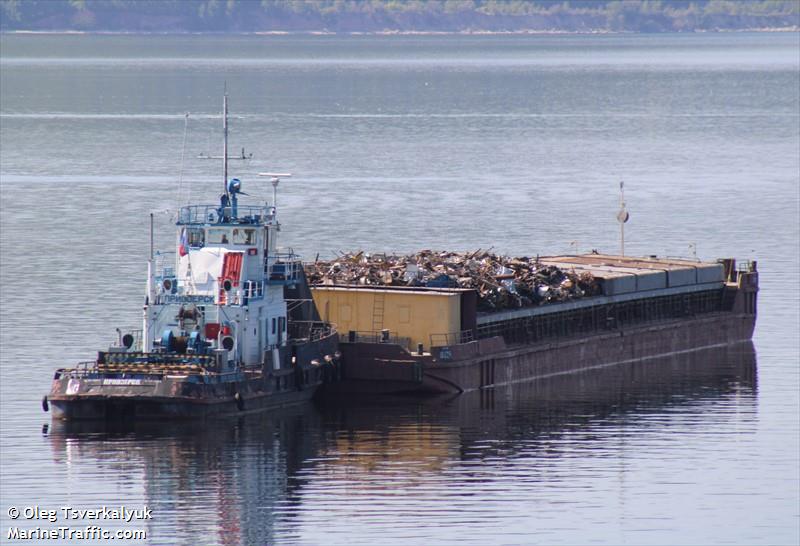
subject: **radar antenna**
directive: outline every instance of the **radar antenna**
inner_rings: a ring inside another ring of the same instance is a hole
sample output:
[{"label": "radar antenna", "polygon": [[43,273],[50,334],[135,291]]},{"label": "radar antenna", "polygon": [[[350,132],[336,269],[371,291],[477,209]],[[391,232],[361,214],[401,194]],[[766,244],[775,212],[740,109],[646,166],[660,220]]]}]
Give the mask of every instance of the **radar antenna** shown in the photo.
[{"label": "radar antenna", "polygon": [[273,188],[273,198],[272,207],[277,211],[277,189],[281,178],[288,178],[292,176],[291,173],[278,173],[265,172],[261,173],[258,173],[258,176],[270,177]]}]

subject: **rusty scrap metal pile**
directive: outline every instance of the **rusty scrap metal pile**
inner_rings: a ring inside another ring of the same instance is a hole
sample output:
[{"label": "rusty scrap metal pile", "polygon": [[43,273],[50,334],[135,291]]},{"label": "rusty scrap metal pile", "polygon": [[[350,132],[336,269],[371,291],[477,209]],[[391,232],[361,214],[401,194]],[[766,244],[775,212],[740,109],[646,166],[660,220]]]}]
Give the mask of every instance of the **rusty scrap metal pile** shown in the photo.
[{"label": "rusty scrap metal pile", "polygon": [[463,288],[476,290],[478,295],[478,309],[485,311],[519,308],[578,298],[599,293],[599,284],[589,272],[578,273],[539,263],[537,258],[500,256],[483,250],[463,253],[424,250],[410,255],[367,254],[363,252],[343,254],[332,260],[305,264],[305,271],[310,285],[418,286],[444,288]]}]

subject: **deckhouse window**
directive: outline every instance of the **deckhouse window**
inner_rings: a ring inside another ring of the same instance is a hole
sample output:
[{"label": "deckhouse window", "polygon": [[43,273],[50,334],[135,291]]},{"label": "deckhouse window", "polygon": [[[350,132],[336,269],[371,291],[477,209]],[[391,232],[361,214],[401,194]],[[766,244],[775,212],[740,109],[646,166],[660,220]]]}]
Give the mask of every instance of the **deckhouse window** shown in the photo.
[{"label": "deckhouse window", "polygon": [[204,229],[200,228],[191,228],[187,230],[187,239],[189,247],[198,248],[203,247],[205,243],[205,233]]},{"label": "deckhouse window", "polygon": [[233,231],[233,243],[241,245],[254,245],[256,240],[255,233],[255,229],[234,228]]},{"label": "deckhouse window", "polygon": [[226,244],[230,242],[230,230],[221,228],[209,228],[208,231],[208,244]]}]

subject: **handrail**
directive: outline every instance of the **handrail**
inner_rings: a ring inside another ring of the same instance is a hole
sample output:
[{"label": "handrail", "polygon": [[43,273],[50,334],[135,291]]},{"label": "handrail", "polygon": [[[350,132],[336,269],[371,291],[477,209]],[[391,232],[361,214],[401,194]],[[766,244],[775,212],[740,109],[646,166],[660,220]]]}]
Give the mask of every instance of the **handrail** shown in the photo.
[{"label": "handrail", "polygon": [[336,325],[334,324],[322,321],[288,321],[289,338],[292,340],[307,340],[311,343],[337,334]]},{"label": "handrail", "polygon": [[111,342],[109,346],[122,346],[121,342],[123,333],[131,334],[133,336],[134,340],[130,348],[136,351],[140,351],[142,346],[143,330],[140,328],[127,328],[129,329],[122,328],[118,328],[118,337]]},{"label": "handrail", "polygon": [[243,282],[243,290],[244,298],[248,299],[255,299],[262,298],[264,294],[264,281],[258,281],[248,280]]},{"label": "handrail", "polygon": [[398,336],[396,332],[382,331],[350,331],[340,333],[340,341],[354,343],[375,343],[399,345],[410,351],[411,345],[411,338],[407,337]]},{"label": "handrail", "polygon": [[754,271],[753,261],[749,260],[745,260],[737,262],[737,271],[740,272],[749,273]]},{"label": "handrail", "polygon": [[430,334],[430,347],[447,346],[468,343],[474,340],[473,330],[464,330],[458,332],[435,334]]},{"label": "handrail", "polygon": [[232,206],[223,208],[218,205],[189,205],[181,207],[178,216],[177,225],[233,224],[245,224],[258,225],[272,219],[267,206],[237,205],[235,218],[232,213]]},{"label": "handrail", "polygon": [[296,281],[299,277],[303,269],[301,257],[293,252],[276,252],[267,255],[265,259],[265,265],[264,269],[267,282],[289,282]]}]

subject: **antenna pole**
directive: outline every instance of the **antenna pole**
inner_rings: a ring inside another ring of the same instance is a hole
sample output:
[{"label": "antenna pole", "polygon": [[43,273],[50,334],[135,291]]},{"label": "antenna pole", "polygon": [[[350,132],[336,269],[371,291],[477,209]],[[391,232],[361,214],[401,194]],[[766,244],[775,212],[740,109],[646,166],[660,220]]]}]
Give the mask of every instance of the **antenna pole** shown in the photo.
[{"label": "antenna pole", "polygon": [[625,250],[624,227],[629,218],[629,215],[626,209],[626,205],[624,197],[624,182],[620,181],[620,208],[616,218],[620,224],[620,252],[621,256],[625,257]]},{"label": "antenna pole", "polygon": [[223,131],[224,135],[223,150],[223,187],[225,195],[229,197],[227,184],[228,174],[228,121],[227,117],[228,113],[228,102],[227,89],[225,89],[223,103]]},{"label": "antenna pole", "polygon": [[[147,273],[146,304],[147,306],[155,302],[154,276],[155,269],[154,256],[154,215],[151,211],[150,216],[150,252],[149,259],[147,263]],[[145,345],[144,349],[147,350],[148,329],[150,328],[150,321],[148,313],[145,311],[144,335]]]},{"label": "antenna pole", "polygon": [[152,263],[154,257],[154,213],[150,212],[150,256],[149,258]]},{"label": "antenna pole", "polygon": [[[625,249],[624,228],[625,222],[621,220],[620,224],[621,234],[621,256],[625,257]],[[625,207],[624,192],[624,183],[622,180],[620,183],[620,201],[621,209],[623,212]]]},{"label": "antenna pole", "polygon": [[273,188],[273,196],[272,207],[277,211],[277,189],[281,178],[287,178],[292,176],[291,173],[280,173],[264,172],[262,173],[258,173],[258,176],[266,176],[270,177]]}]

